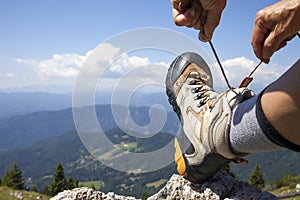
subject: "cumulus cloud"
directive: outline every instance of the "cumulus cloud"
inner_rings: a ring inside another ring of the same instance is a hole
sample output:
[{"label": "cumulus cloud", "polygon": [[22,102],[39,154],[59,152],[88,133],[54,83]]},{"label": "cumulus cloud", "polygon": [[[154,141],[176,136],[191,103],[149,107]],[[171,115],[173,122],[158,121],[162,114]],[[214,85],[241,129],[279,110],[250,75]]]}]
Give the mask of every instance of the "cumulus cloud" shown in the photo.
[{"label": "cumulus cloud", "polygon": [[[131,54],[121,52],[121,49],[108,43],[103,43],[82,55],[74,53],[64,54],[55,54],[49,58],[40,60],[34,59],[23,59],[19,58],[15,60],[19,63],[31,66],[35,69],[40,76],[41,81],[64,80],[68,80],[72,83],[74,83],[75,78],[79,76],[84,76],[82,83],[89,87],[97,80],[101,83],[110,83],[103,88],[110,88],[114,87],[114,84],[122,83],[122,88],[131,88],[129,87],[149,83],[158,83],[164,82],[165,77],[169,63],[163,61],[157,62],[151,62],[150,58],[146,56],[138,56]],[[120,81],[120,79],[124,79],[126,81]]]},{"label": "cumulus cloud", "polygon": [[7,78],[14,78],[16,75],[13,73],[6,72],[4,73],[0,73],[0,77]]},{"label": "cumulus cloud", "polygon": [[119,78],[125,73],[135,68],[146,65],[153,64],[148,57],[130,56],[126,53],[120,54],[120,50],[119,48],[107,43],[99,44],[95,49],[89,51],[84,55],[77,54],[73,53],[65,54],[55,54],[50,58],[40,60],[30,59],[26,59],[18,58],[14,60],[19,63],[28,65],[36,68],[39,74],[42,79],[51,79],[52,77],[69,78],[73,78],[77,76],[79,72],[85,73],[95,77],[99,77],[102,73],[104,78]]},{"label": "cumulus cloud", "polygon": [[[122,52],[121,49],[108,43],[103,43],[82,55],[74,53],[60,54],[55,54],[49,58],[40,60],[34,59],[15,59],[19,63],[29,65],[34,67],[39,74],[42,80],[59,80],[69,80],[74,81],[78,74],[82,73],[88,76],[86,80],[88,82],[90,78],[97,79],[107,79],[111,83],[122,83],[123,87],[127,86],[127,88],[148,83],[156,83],[161,84],[165,79],[165,77],[169,63],[162,61],[153,63],[149,57],[145,56],[137,56]],[[225,69],[231,84],[234,86],[238,86],[244,77],[248,75],[258,62],[245,57],[239,57],[225,60],[222,63]],[[267,65],[263,64],[253,75],[254,81],[250,85],[256,89],[261,89],[279,77],[287,68],[277,64]],[[0,73],[0,77],[13,78],[16,74],[8,73]],[[114,84],[109,84],[111,89]],[[124,79],[126,81],[120,81],[120,79]],[[108,81],[102,81],[103,83]]]},{"label": "cumulus cloud", "polygon": [[71,78],[76,76],[78,74],[80,67],[84,61],[86,57],[81,55],[75,54],[54,54],[51,58],[42,60],[37,60],[29,59],[31,60],[23,59],[16,59],[17,62],[33,66],[33,67],[37,68],[40,75],[43,80],[45,78],[56,77]]},{"label": "cumulus cloud", "polygon": [[144,58],[136,56],[129,57],[127,54],[123,53],[118,60],[114,63],[112,65],[109,70],[111,72],[113,72],[121,74],[125,72],[126,70],[135,68],[141,66],[147,65],[151,63],[150,62],[149,58],[146,57]]},{"label": "cumulus cloud", "polygon": [[[259,62],[243,57],[236,57],[238,58],[228,59],[223,61],[222,64],[224,67],[226,71],[228,78],[233,86],[237,86],[240,84],[244,77],[248,76],[250,73],[258,63]],[[281,65],[275,64],[268,65],[264,64],[262,64],[255,72],[253,75],[254,80],[251,84],[251,86],[256,90],[260,90],[262,89],[269,84],[274,81],[282,74],[283,74],[287,67]]]}]

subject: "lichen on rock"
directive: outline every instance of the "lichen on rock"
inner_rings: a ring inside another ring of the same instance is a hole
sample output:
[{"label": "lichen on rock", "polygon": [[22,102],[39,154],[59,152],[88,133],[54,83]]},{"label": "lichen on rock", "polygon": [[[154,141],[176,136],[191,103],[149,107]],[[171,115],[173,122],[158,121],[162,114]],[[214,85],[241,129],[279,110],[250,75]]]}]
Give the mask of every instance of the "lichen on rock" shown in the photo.
[{"label": "lichen on rock", "polygon": [[237,200],[241,199],[245,200],[249,199],[272,200],[277,199],[275,196],[267,192],[264,192],[242,181],[238,181],[226,173],[224,172],[218,172],[217,174],[207,181],[202,184],[194,184],[190,182],[182,177],[178,175],[173,175],[164,188],[163,188],[156,194],[148,198],[149,200],[164,199],[188,199],[211,200],[215,200],[224,199],[228,200],[232,199]]},{"label": "lichen on rock", "polygon": [[[216,175],[202,184],[194,184],[185,179],[181,176],[174,174],[163,188],[157,193],[148,198],[148,200],[159,200],[170,199],[175,200],[180,199],[215,200],[219,200],[223,199],[228,200],[250,200],[254,199],[265,200],[272,200],[277,199],[275,196],[267,192],[264,192],[252,186],[245,182],[237,180],[232,177],[225,172],[218,172]],[[134,200],[137,198],[114,194],[112,191],[106,194],[99,191],[95,191],[89,188],[83,188],[76,188],[72,190],[68,190],[60,193],[56,196],[50,199],[53,200]]]}]

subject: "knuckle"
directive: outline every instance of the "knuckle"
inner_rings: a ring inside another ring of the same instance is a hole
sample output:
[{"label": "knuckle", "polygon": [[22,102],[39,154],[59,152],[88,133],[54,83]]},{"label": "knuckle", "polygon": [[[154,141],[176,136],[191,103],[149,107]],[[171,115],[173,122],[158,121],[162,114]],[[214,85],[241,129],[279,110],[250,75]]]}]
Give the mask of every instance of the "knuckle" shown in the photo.
[{"label": "knuckle", "polygon": [[258,24],[262,23],[265,23],[267,16],[267,12],[263,9],[259,11],[256,13],[255,19],[255,23],[260,23]]}]

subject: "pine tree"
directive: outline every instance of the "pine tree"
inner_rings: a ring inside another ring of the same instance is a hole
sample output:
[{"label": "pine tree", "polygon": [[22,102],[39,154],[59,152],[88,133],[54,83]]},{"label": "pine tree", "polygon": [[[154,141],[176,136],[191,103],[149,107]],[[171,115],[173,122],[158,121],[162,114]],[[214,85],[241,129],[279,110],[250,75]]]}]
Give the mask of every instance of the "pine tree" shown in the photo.
[{"label": "pine tree", "polygon": [[65,188],[64,189],[68,190],[72,189],[76,187],[78,187],[78,181],[73,181],[75,180],[71,177],[68,177],[66,183]]},{"label": "pine tree", "polygon": [[141,199],[144,200],[145,200],[149,197],[148,196],[147,192],[143,192]]},{"label": "pine tree", "polygon": [[264,178],[263,180],[263,175],[260,169],[260,166],[258,165],[256,165],[250,175],[248,182],[249,184],[254,186],[260,189],[262,189],[265,185]]},{"label": "pine tree", "polygon": [[49,192],[51,196],[54,196],[60,192],[62,192],[65,188],[66,182],[65,178],[64,171],[62,164],[59,163],[57,166],[56,170],[54,172],[53,177],[53,181],[50,183]]},{"label": "pine tree", "polygon": [[91,189],[96,190],[95,186],[92,182],[91,187]]},{"label": "pine tree", "polygon": [[36,185],[34,183],[33,185],[32,183],[31,188],[30,190],[34,192],[38,192],[38,189]]},{"label": "pine tree", "polygon": [[17,190],[21,190],[24,189],[24,185],[25,183],[22,175],[22,171],[19,170],[17,165],[18,164],[14,163],[11,168],[12,169],[8,170],[2,180],[2,185],[5,186],[10,187]]}]

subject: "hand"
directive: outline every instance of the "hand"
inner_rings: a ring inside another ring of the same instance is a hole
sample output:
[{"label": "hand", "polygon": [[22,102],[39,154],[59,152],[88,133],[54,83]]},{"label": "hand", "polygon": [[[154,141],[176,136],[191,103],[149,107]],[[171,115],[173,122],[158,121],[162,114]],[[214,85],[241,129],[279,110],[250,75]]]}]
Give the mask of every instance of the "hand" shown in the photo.
[{"label": "hand", "polygon": [[222,12],[224,9],[226,5],[226,0],[200,0],[202,6],[205,12],[205,16],[204,18],[205,20],[203,24],[203,31],[200,32],[199,37],[200,40],[206,42],[212,39],[213,33],[215,29],[219,24],[221,17]]},{"label": "hand", "polygon": [[280,49],[286,45],[288,41],[292,39],[297,33],[300,29],[300,0],[282,0],[275,4],[265,8],[258,12],[256,16],[254,27],[252,35],[252,44],[255,55],[264,62],[268,63],[270,59],[274,52]]},{"label": "hand", "polygon": [[[212,39],[213,33],[215,29],[219,24],[222,12],[226,5],[226,0],[172,0],[173,12],[173,18],[176,25],[181,26],[185,26],[190,27],[200,30],[199,40],[206,42]],[[178,7],[181,1],[181,8]]]}]

